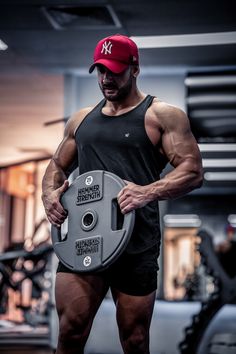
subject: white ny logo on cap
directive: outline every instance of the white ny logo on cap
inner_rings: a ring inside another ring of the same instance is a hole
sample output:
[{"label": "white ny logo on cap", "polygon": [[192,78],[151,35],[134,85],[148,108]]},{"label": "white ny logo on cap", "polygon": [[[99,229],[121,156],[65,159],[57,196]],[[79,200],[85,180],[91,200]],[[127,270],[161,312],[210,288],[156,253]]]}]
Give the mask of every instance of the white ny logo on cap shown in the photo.
[{"label": "white ny logo on cap", "polygon": [[103,46],[101,52],[102,53],[106,54],[104,55],[108,54],[111,54],[112,44],[109,40],[108,44],[106,41],[103,43]]}]

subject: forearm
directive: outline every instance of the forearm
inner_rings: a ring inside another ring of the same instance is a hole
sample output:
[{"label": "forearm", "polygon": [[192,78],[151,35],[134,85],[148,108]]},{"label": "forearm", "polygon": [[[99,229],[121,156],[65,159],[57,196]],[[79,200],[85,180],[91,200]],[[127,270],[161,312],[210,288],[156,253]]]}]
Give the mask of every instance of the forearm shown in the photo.
[{"label": "forearm", "polygon": [[201,187],[202,183],[202,169],[201,165],[195,164],[197,165],[190,164],[186,162],[176,167],[173,171],[172,171],[167,174],[164,178],[149,185],[148,186],[147,192],[149,195],[150,200],[161,200],[172,199],[180,197],[193,190],[193,189]]},{"label": "forearm", "polygon": [[118,196],[118,202],[120,206],[122,213],[126,213],[132,210],[143,207],[150,202],[157,200],[171,199],[180,197],[194,189],[200,187],[202,183],[202,170],[201,163],[196,161],[196,165],[195,163],[190,164],[187,162],[182,163],[169,173],[162,179],[150,184],[142,186],[126,181],[127,185],[119,192]]},{"label": "forearm", "polygon": [[42,200],[45,210],[48,219],[50,223],[58,227],[63,223],[67,215],[67,213],[64,209],[60,202],[60,198],[61,194],[67,190],[69,183],[66,179],[66,176],[62,168],[58,165],[54,159],[52,159],[49,164],[44,175],[42,183]]},{"label": "forearm", "polygon": [[47,195],[50,191],[53,191],[60,187],[67,178],[66,175],[62,169],[56,162],[52,157],[52,159],[47,168],[42,181],[42,194],[43,196]]}]

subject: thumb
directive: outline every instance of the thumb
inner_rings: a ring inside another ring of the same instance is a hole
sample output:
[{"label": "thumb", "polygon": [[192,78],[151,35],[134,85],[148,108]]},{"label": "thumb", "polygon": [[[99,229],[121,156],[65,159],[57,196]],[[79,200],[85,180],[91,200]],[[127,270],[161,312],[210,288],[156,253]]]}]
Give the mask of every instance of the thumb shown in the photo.
[{"label": "thumb", "polygon": [[69,181],[67,180],[66,179],[63,183],[63,185],[58,189],[60,193],[62,193],[66,191],[68,189],[69,185]]}]

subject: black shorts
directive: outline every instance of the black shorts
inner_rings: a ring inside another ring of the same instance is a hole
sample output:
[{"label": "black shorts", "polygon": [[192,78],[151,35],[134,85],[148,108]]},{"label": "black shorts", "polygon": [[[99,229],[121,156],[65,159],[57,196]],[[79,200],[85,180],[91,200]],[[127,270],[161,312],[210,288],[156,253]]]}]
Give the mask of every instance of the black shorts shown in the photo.
[{"label": "black shorts", "polygon": [[[158,269],[159,245],[156,245],[152,247],[141,253],[135,254],[129,254],[125,252],[110,266],[104,270],[95,273],[100,276],[107,282],[109,286],[122,292],[129,295],[140,296],[148,295],[152,292],[157,289],[157,273]],[[62,272],[73,273],[72,269],[69,269],[59,262],[57,272]]]}]

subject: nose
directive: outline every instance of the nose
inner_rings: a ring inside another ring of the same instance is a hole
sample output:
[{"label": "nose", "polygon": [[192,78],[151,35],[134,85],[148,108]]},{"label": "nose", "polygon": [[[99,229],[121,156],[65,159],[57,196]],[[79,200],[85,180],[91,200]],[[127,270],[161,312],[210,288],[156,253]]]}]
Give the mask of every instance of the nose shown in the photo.
[{"label": "nose", "polygon": [[105,71],[103,74],[102,80],[104,84],[104,82],[110,82],[112,78],[112,73],[108,71]]}]

